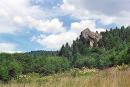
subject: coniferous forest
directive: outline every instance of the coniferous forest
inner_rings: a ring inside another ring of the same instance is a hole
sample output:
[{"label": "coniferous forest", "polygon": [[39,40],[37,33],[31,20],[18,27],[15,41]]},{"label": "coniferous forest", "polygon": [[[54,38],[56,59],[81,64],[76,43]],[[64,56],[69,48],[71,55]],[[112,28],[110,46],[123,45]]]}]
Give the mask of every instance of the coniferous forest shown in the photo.
[{"label": "coniferous forest", "polygon": [[102,38],[95,44],[99,44],[92,47],[90,47],[89,44],[85,43],[84,38],[82,38],[80,37],[75,40],[74,40],[72,45],[70,45],[67,43],[63,45],[59,51],[35,51],[23,53],[16,53],[12,54],[6,53],[0,53],[0,80],[6,82],[7,82],[13,79],[17,78],[17,76],[24,74],[24,75],[30,73],[38,73],[41,75],[45,76],[49,75],[63,72],[68,71],[73,68],[77,68],[80,69],[84,67],[100,69],[104,69],[118,65],[126,64],[130,64],[130,28],[129,26],[127,27],[122,26],[121,28],[115,27],[117,28],[106,30],[106,32],[101,32]]}]

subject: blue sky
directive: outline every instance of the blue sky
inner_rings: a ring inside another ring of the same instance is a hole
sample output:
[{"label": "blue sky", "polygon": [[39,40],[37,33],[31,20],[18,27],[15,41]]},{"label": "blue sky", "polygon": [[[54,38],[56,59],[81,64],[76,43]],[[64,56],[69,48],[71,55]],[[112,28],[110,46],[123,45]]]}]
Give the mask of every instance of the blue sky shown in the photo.
[{"label": "blue sky", "polygon": [[117,26],[120,27],[121,25],[125,25],[126,26],[130,25],[130,0],[117,0],[119,1],[111,0],[60,0],[0,0],[0,52],[22,52],[36,50],[59,50],[61,46],[67,42],[72,45],[72,41],[75,40],[83,29],[88,28],[93,31],[105,31],[106,29],[113,28]]}]

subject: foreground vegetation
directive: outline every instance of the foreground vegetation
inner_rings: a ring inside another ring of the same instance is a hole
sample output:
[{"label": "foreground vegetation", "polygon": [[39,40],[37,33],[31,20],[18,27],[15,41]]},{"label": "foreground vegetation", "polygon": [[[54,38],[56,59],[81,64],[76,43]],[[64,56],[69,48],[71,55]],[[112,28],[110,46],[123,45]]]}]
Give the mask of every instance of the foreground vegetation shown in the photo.
[{"label": "foreground vegetation", "polygon": [[39,75],[35,73],[29,74],[25,76],[21,77],[21,79],[19,79],[11,80],[8,84],[4,83],[0,83],[0,87],[129,87],[130,85],[130,71],[126,65],[122,65],[124,66],[119,66],[111,68],[106,69],[104,70],[92,69],[88,69],[84,68],[80,70],[78,69],[72,69],[71,71],[63,73],[56,74],[48,76],[39,76]]}]

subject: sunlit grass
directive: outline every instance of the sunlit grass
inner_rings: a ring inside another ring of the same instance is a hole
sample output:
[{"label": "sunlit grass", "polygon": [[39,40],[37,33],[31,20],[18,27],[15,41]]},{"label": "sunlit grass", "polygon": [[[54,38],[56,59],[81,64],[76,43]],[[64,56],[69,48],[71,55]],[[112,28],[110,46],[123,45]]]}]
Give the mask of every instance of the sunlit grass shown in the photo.
[{"label": "sunlit grass", "polygon": [[[2,84],[1,82],[0,87],[130,87],[130,70],[126,70],[120,71],[115,68],[109,68],[111,69],[100,70],[102,71],[98,70],[92,69],[87,70],[89,69],[78,70],[73,72],[77,73],[79,74],[75,76],[71,75],[73,74],[72,71],[70,72],[60,74],[56,74],[51,76],[49,76],[38,78],[35,77],[34,79],[27,83],[21,82],[23,83],[19,83],[15,81],[12,81],[7,84]],[[92,74],[90,74],[90,73],[94,73]],[[87,73],[88,73],[89,73],[88,75]]]}]

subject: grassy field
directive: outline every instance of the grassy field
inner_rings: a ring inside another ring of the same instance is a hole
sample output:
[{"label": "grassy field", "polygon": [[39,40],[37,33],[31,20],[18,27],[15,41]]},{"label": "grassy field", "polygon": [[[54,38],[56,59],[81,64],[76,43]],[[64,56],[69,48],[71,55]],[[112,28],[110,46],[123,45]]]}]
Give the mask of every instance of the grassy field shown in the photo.
[{"label": "grassy field", "polygon": [[22,77],[22,80],[17,81],[13,80],[7,84],[3,83],[0,83],[0,87],[130,87],[130,72],[129,68],[128,70],[118,70],[114,68],[111,68],[103,70],[89,69],[84,69],[80,70],[76,69],[69,72],[59,74],[51,75],[53,76],[39,77],[39,76],[35,74],[26,76],[25,76],[24,80]]}]

